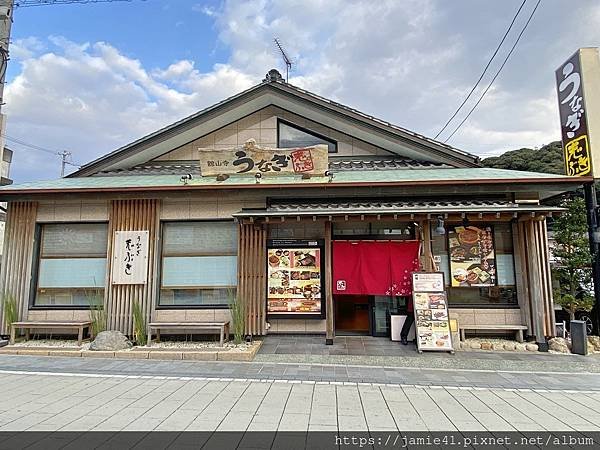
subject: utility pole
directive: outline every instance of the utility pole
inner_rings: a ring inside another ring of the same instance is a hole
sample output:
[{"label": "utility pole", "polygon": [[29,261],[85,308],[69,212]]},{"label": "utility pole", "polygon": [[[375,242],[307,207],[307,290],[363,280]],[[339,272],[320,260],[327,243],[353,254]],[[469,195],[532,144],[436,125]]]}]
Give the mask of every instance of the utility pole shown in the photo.
[{"label": "utility pole", "polygon": [[66,164],[71,164],[71,162],[67,160],[72,156],[71,152],[65,150],[57,154],[62,157],[61,158],[61,178],[64,178]]},{"label": "utility pole", "polygon": [[9,47],[12,23],[13,21],[13,0],[0,0],[0,165],[4,159],[5,138],[4,137],[6,125],[6,117],[2,112],[2,108],[4,104],[3,96],[4,90],[6,73],[9,57]]}]

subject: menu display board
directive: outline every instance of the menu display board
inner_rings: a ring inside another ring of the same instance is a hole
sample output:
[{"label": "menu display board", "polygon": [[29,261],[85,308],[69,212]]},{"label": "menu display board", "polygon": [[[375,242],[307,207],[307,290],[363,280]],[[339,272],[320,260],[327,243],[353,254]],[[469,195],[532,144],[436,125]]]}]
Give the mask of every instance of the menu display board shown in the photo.
[{"label": "menu display board", "polygon": [[311,316],[321,316],[323,312],[322,277],[322,249],[317,241],[301,241],[287,240],[285,241],[271,241],[267,253],[267,311],[270,316],[286,317]]},{"label": "menu display board", "polygon": [[415,321],[417,340],[417,347],[420,354],[423,350],[440,351],[448,351],[453,352],[452,342],[449,321],[447,299],[444,289],[444,276],[443,272],[429,273],[418,272],[413,274],[413,294]]},{"label": "menu display board", "polygon": [[450,259],[451,287],[487,287],[496,285],[496,265],[492,226],[479,227],[475,226],[450,226],[448,234],[448,244]]}]

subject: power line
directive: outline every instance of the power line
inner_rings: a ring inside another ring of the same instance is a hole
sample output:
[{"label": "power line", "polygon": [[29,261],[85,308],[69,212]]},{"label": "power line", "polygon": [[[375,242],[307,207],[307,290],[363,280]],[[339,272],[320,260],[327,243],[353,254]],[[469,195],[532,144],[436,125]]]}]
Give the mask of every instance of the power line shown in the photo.
[{"label": "power line", "polygon": [[16,138],[11,137],[5,134],[1,134],[5,139],[14,143],[22,145],[31,149],[32,149],[44,152],[55,155],[61,153],[58,151],[49,149],[32,144],[26,142]]},{"label": "power line", "polygon": [[5,139],[14,143],[21,145],[30,149],[39,151],[61,157],[61,177],[63,177],[65,170],[65,166],[68,165],[80,168],[82,166],[72,161],[72,152],[64,150],[62,151],[53,150],[38,146],[21,140],[16,138],[11,137],[5,134],[1,134]]},{"label": "power line", "polygon": [[518,36],[515,42],[498,70],[490,82],[477,101],[465,117],[449,136],[444,140],[444,143],[448,142],[453,136],[462,126],[467,120],[483,99],[488,91],[490,89],[494,82],[501,72],[517,45],[528,26],[542,0],[538,0],[529,17],[527,21]]},{"label": "power line", "polygon": [[124,2],[122,1],[130,2],[134,0],[17,0],[14,4],[14,8],[21,8],[39,6],[47,6],[63,4],[80,4],[101,3]]},{"label": "power line", "polygon": [[445,130],[450,123],[456,116],[462,108],[466,103],[477,87],[481,81],[501,47],[505,41],[515,22],[517,18],[525,4],[527,0],[523,0],[523,1],[514,16],[509,26],[493,54],[489,60],[480,76],[466,97],[448,120],[442,128],[436,135],[433,139],[437,139],[440,134]]}]

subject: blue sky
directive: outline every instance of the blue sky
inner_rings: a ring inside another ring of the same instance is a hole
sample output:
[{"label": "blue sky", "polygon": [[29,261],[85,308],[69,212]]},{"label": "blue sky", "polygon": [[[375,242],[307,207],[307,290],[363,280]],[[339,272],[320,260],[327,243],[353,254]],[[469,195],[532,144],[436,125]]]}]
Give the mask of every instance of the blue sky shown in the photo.
[{"label": "blue sky", "polygon": [[[270,67],[283,68],[272,41],[279,36],[296,63],[289,82],[427,136],[434,136],[468,92],[502,36],[522,0],[487,1],[471,0],[286,0],[137,0],[102,4],[43,6],[16,10],[4,110],[7,115],[7,135],[54,151],[71,150],[75,163],[85,163],[261,81]],[[553,71],[580,46],[600,46],[600,3],[596,0],[543,0],[511,59],[474,114],[448,143],[483,157],[517,148],[539,146],[560,138]],[[55,178],[59,172],[58,157],[9,142],[15,152],[11,174],[15,181]],[[476,94],[486,86],[535,5],[535,0],[528,0],[510,35]]]},{"label": "blue sky", "polygon": [[[211,1],[200,3],[194,0],[134,0],[130,1],[96,4],[77,4],[20,8],[16,10],[12,36],[13,40],[36,36],[42,38],[54,35],[64,36],[75,42],[90,42],[105,41],[120,49],[124,54],[141,60],[145,65],[156,66],[165,66],[181,59],[193,59],[200,70],[209,70],[215,62],[228,59],[228,49],[220,44],[214,28],[214,20],[209,16],[201,12],[203,8],[214,9],[219,7],[219,2]],[[10,68],[10,75],[15,76],[19,68],[13,64]]]}]

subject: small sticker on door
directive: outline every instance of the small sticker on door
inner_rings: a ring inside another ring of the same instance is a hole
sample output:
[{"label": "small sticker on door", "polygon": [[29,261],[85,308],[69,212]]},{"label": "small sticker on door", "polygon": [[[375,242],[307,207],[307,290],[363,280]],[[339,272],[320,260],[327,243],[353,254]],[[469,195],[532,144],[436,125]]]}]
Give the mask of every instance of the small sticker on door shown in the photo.
[{"label": "small sticker on door", "polygon": [[344,280],[337,280],[336,285],[336,290],[339,291],[345,291],[346,289],[346,281]]}]

